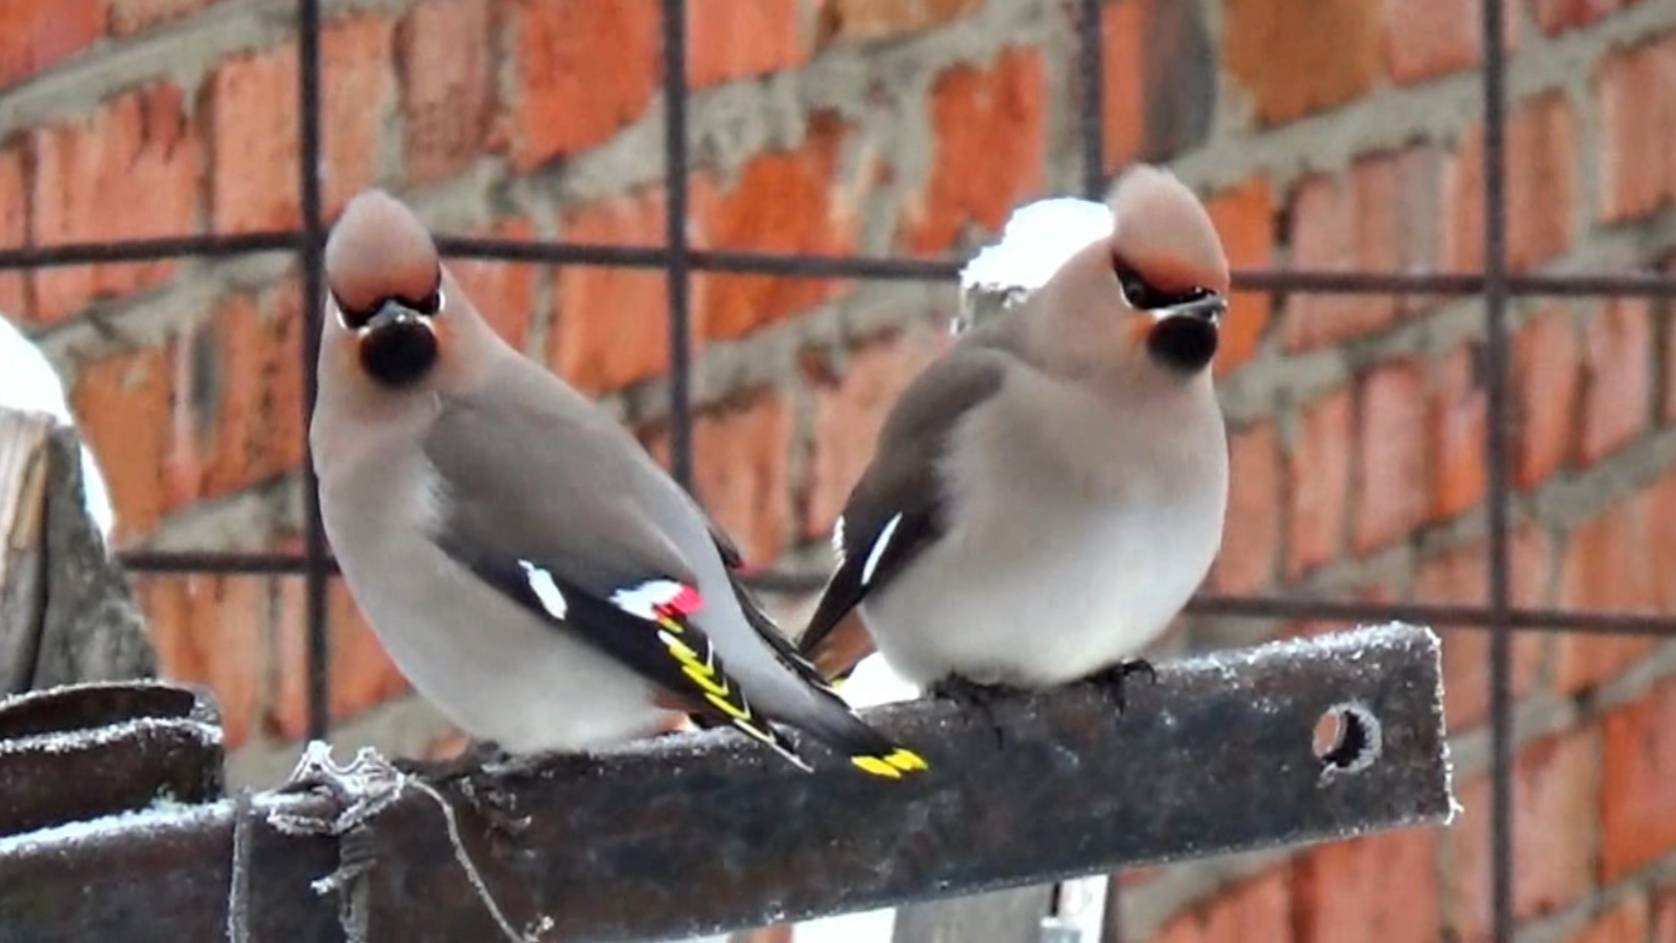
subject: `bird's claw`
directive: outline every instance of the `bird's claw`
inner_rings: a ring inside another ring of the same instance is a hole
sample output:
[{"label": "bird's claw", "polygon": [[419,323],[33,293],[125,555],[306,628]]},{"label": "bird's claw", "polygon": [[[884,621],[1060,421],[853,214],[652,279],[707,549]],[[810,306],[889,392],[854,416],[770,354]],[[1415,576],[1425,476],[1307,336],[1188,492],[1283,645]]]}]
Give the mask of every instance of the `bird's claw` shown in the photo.
[{"label": "bird's claw", "polygon": [[1145,659],[1129,659],[1089,676],[1085,681],[1105,691],[1110,697],[1120,715],[1127,711],[1126,682],[1132,675],[1145,675],[1149,683],[1155,684],[1157,680],[1155,668]]},{"label": "bird's claw", "polygon": [[482,818],[492,836],[508,840],[516,840],[527,831],[531,823],[531,816],[518,814],[516,799],[492,781],[485,782],[475,775],[467,775],[458,781],[459,792],[478,816]]},{"label": "bird's claw", "polygon": [[972,708],[982,713],[994,733],[997,748],[1004,745],[1003,730],[995,715],[995,704],[1017,692],[1005,685],[986,685],[977,683],[956,675],[950,675],[930,686],[929,693],[936,698],[951,701],[964,708]]}]

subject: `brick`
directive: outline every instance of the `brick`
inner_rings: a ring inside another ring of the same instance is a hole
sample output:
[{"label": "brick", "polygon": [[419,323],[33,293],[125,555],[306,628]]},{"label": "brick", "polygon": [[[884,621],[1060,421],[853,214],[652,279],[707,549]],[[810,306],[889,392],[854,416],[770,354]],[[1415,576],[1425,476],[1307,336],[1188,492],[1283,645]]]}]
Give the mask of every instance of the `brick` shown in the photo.
[{"label": "brick", "polygon": [[[17,146],[0,149],[0,247],[5,249],[23,247],[28,241],[27,223],[29,192],[24,148]],[[0,272],[0,316],[15,321],[28,321],[31,316],[27,295],[25,273],[17,271]]]},{"label": "brick", "polygon": [[[1401,0],[1385,0],[1383,7],[1383,44],[1386,67],[1393,80],[1400,85],[1412,85],[1477,67],[1482,59],[1482,5],[1476,0],[1420,0],[1406,3]],[[1516,48],[1519,23],[1518,0],[1503,0],[1504,48],[1510,55]],[[1415,29],[1414,23],[1427,23],[1427,29]]]},{"label": "brick", "polygon": [[1648,939],[1650,916],[1648,898],[1642,894],[1631,893],[1620,898],[1618,902],[1592,917],[1586,925],[1566,938],[1567,943],[1644,943]]},{"label": "brick", "polygon": [[1222,43],[1224,65],[1238,84],[1250,94],[1257,119],[1262,125],[1278,124],[1346,103],[1371,88],[1381,71],[1380,5],[1362,0],[1228,0],[1223,16]]},{"label": "brick", "polygon": [[986,67],[964,64],[951,67],[938,76],[931,89],[930,118],[934,138],[931,171],[923,190],[912,198],[904,213],[904,242],[912,252],[927,253],[949,249],[969,226],[992,233],[1001,227],[1010,209],[1042,186],[1045,162],[1046,78],[1040,49],[1007,47]]},{"label": "brick", "polygon": [[[1578,729],[1533,743],[1521,749],[1514,762],[1513,854],[1519,871],[1512,894],[1515,919],[1523,920],[1561,910],[1586,895],[1594,882],[1593,851],[1599,830],[1596,811],[1601,793],[1601,738],[1595,729]],[[1490,828],[1491,791],[1488,777],[1478,776],[1460,786],[1457,794],[1464,809],[1463,818],[1446,833],[1446,908],[1457,939],[1467,941],[1489,940],[1492,916]]]},{"label": "brick", "polygon": [[1292,892],[1288,869],[1281,866],[1229,888],[1216,896],[1209,904],[1171,919],[1155,937],[1156,943],[1236,943],[1243,940],[1283,941],[1292,939],[1291,928]]},{"label": "brick", "polygon": [[[1474,67],[1480,62],[1482,50],[1481,4],[1472,0],[1383,0],[1382,34],[1385,62],[1391,76],[1400,85],[1413,84]],[[1426,29],[1414,29],[1414,23],[1426,23]]]},{"label": "brick", "polygon": [[1137,160],[1158,162],[1181,153],[1205,139],[1216,104],[1218,77],[1210,39],[1201,11],[1196,5],[1154,0],[1122,0],[1101,6],[1103,147],[1104,169],[1109,173]]},{"label": "brick", "polygon": [[1541,29],[1550,36],[1566,30],[1590,25],[1618,10],[1634,5],[1640,0],[1532,0],[1533,13]]},{"label": "brick", "polygon": [[1416,362],[1399,362],[1378,368],[1362,382],[1359,427],[1360,468],[1356,485],[1357,507],[1354,541],[1357,553],[1365,554],[1405,537],[1427,518],[1431,494],[1428,479],[1431,470],[1426,447],[1428,428],[1425,370]]},{"label": "brick", "polygon": [[1283,524],[1281,496],[1284,488],[1279,441],[1273,424],[1265,422],[1230,436],[1230,485],[1223,542],[1213,570],[1212,583],[1219,591],[1227,593],[1249,593],[1273,585],[1280,558],[1280,544]]},{"label": "brick", "polygon": [[609,4],[590,0],[520,0],[512,7],[515,42],[512,53],[514,84],[519,91],[510,104],[511,156],[515,168],[525,172],[560,156],[576,153],[603,142],[643,113],[650,102],[660,73],[658,4],[653,0],[615,0]]},{"label": "brick", "polygon": [[1599,216],[1605,222],[1618,222],[1650,214],[1676,200],[1676,152],[1668,145],[1676,136],[1676,104],[1663,95],[1649,95],[1647,90],[1669,88],[1676,84],[1676,34],[1667,34],[1663,39],[1616,52],[1605,58],[1595,73],[1594,88],[1602,123],[1599,145],[1601,182]]},{"label": "brick", "polygon": [[877,436],[886,415],[902,391],[944,346],[944,342],[919,333],[899,333],[866,344],[848,353],[842,377],[820,377],[814,393],[814,441],[807,485],[808,495],[802,526],[803,537],[822,540],[829,534],[851,490],[874,455]]},{"label": "brick", "polygon": [[223,298],[212,315],[173,344],[175,378],[171,422],[171,445],[164,459],[165,509],[175,509],[196,500],[229,494],[296,469],[302,461],[301,400],[302,314],[297,304],[282,304],[279,295],[271,290],[265,298],[237,295]]},{"label": "brick", "polygon": [[1601,870],[1604,881],[1613,881],[1676,849],[1676,816],[1670,815],[1670,784],[1676,776],[1676,681],[1666,680],[1643,698],[1607,713],[1604,721],[1605,739],[1600,815],[1602,825]]},{"label": "brick", "polygon": [[979,9],[983,0],[819,0],[817,11],[817,43],[822,46],[837,42],[853,42],[871,40],[927,29]]},{"label": "brick", "polygon": [[[1483,723],[1488,715],[1490,634],[1481,626],[1452,627],[1443,633],[1444,704],[1448,730],[1459,732]],[[1419,565],[1412,597],[1421,603],[1483,605],[1488,602],[1487,546],[1482,541],[1426,559]],[[1509,550],[1510,590],[1514,605],[1537,607],[1546,603],[1551,587],[1552,545],[1542,532],[1529,525],[1514,530]],[[1519,632],[1511,636],[1511,686],[1516,699],[1533,689],[1543,664],[1548,638],[1541,633]]]},{"label": "brick", "polygon": [[1659,894],[1656,900],[1652,921],[1651,943],[1676,943],[1676,887]]},{"label": "brick", "polygon": [[[297,55],[294,43],[277,48],[233,58],[221,64],[206,84],[213,159],[211,188],[212,222],[216,232],[261,231],[294,227],[300,222],[298,169]],[[322,32],[322,196],[327,217],[335,215],[349,198],[375,181],[387,114],[397,99],[392,58],[393,22],[385,16],[367,15],[332,23]]]},{"label": "brick", "polygon": [[[790,508],[790,461],[793,418],[790,402],[778,391],[763,391],[700,414],[694,426],[694,489],[717,523],[734,538],[749,561],[766,563],[777,558],[786,546],[792,530]],[[667,464],[669,451],[668,429],[652,430],[649,450]]]},{"label": "brick", "polygon": [[1386,834],[1327,844],[1304,855],[1295,862],[1293,879],[1295,940],[1301,943],[1392,943],[1431,941],[1439,939],[1438,832],[1427,829],[1407,829]]},{"label": "brick", "polygon": [[[1261,269],[1270,267],[1274,259],[1274,206],[1272,188],[1265,177],[1254,178],[1210,197],[1205,203],[1206,209],[1220,237],[1231,267],[1235,269]],[[1272,295],[1265,293],[1236,293],[1230,300],[1230,309],[1223,320],[1215,368],[1216,375],[1221,376],[1232,372],[1254,356],[1272,316]]]},{"label": "brick", "polygon": [[[1659,418],[1661,423],[1676,422],[1676,370],[1666,369],[1664,373],[1665,384],[1660,405]],[[1663,357],[1664,364],[1676,364],[1676,331],[1665,330],[1663,348],[1657,355]],[[1666,261],[1664,271],[1669,274],[1676,274],[1676,255]]]},{"label": "brick", "polygon": [[[1573,530],[1566,547],[1560,577],[1560,605],[1572,609],[1652,612],[1658,609],[1668,574],[1654,571],[1652,558],[1647,552],[1650,530],[1667,526],[1667,522],[1648,520],[1648,502],[1644,494],[1618,504]],[[1570,694],[1610,679],[1649,653],[1657,644],[1656,638],[1631,636],[1600,636],[1569,634],[1558,637],[1555,682],[1557,690]]]},{"label": "brick", "polygon": [[[335,580],[328,586],[327,609],[328,658],[330,667],[329,711],[333,724],[346,721],[372,707],[407,693],[410,686],[387,655],[342,580]],[[278,658],[275,696],[264,720],[269,730],[291,741],[305,736],[308,729],[308,658],[305,582],[298,578],[279,583],[277,606],[277,636]]]},{"label": "brick", "polygon": [[494,102],[493,22],[488,0],[433,0],[412,9],[397,32],[397,66],[401,82],[406,176],[410,184],[419,185],[444,179],[469,165],[483,149]]},{"label": "brick", "polygon": [[792,68],[807,59],[809,48],[801,34],[799,5],[778,0],[711,0],[705,3],[686,6],[688,84],[697,89],[728,81]]},{"label": "brick", "polygon": [[[163,83],[123,95],[81,118],[32,133],[34,160],[31,225],[32,241],[38,244],[149,238],[187,234],[197,229],[199,177],[203,159],[199,140],[186,118],[181,89]],[[159,283],[173,273],[176,263],[168,260],[138,264],[78,266],[37,270],[33,275],[36,320],[54,321],[74,313],[94,299],[123,295]]]},{"label": "brick", "polygon": [[1299,418],[1299,426],[1288,456],[1289,503],[1287,515],[1289,526],[1287,577],[1294,578],[1336,558],[1342,545],[1349,493],[1352,449],[1354,445],[1352,400],[1348,390],[1340,390],[1325,395],[1304,406]]},{"label": "brick", "polygon": [[227,748],[235,749],[250,738],[262,701],[267,668],[265,637],[269,580],[261,577],[196,574],[188,576],[149,576],[137,582],[137,599],[146,614],[147,631],[158,655],[160,674],[174,680],[207,685],[215,698]]},{"label": "brick", "polygon": [[1650,304],[1648,299],[1620,299],[1607,302],[1602,310],[1585,319],[1585,388],[1580,448],[1582,462],[1592,464],[1623,447],[1650,428],[1654,376],[1652,363],[1654,343]]},{"label": "brick", "polygon": [[[1302,181],[1291,205],[1291,264],[1304,270],[1398,272],[1436,269],[1438,256],[1443,168],[1442,155],[1431,147],[1420,147],[1360,157],[1346,175],[1317,174]],[[1346,295],[1299,293],[1288,298],[1285,331],[1286,346],[1295,351],[1335,343],[1383,329],[1402,315],[1431,300],[1383,294]]]},{"label": "brick", "polygon": [[168,352],[154,348],[144,348],[81,365],[70,396],[73,411],[100,465],[117,512],[114,542],[120,545],[152,533],[164,510],[162,459],[167,446],[172,391]]},{"label": "brick", "polygon": [[[666,277],[662,271],[606,267],[564,266],[556,273],[554,322],[549,337],[548,359],[554,370],[582,389],[597,394],[660,375],[668,364],[670,344]],[[666,199],[661,189],[648,189],[577,208],[561,216],[562,237],[569,241],[649,245],[663,242],[665,232]]]},{"label": "brick", "polygon": [[[460,259],[448,260],[449,270],[496,333],[514,347],[521,350],[525,348],[535,317],[537,279],[543,276],[543,268],[533,264],[484,259]],[[526,218],[508,218],[477,232],[493,238],[527,240],[535,237],[534,228]]]},{"label": "brick", "polygon": [[[1508,225],[1507,232],[1508,262],[1512,271],[1535,269],[1570,248],[1573,237],[1573,217],[1579,191],[1578,119],[1563,92],[1551,92],[1525,100],[1512,108],[1506,132]],[[1483,269],[1484,227],[1483,143],[1481,126],[1475,126],[1466,135],[1447,176],[1446,197],[1451,223],[1445,234],[1445,260],[1451,269],[1475,271]]]},{"label": "brick", "polygon": [[207,8],[217,0],[110,0],[110,29],[113,36],[123,37],[148,30]]},{"label": "brick", "polygon": [[[723,184],[704,174],[694,181],[692,204],[696,224],[695,243],[703,248],[747,249],[778,252],[840,255],[853,253],[858,236],[859,218],[856,206],[842,194],[837,180],[838,154],[850,129],[829,116],[821,115],[812,120],[805,142],[793,151],[761,153],[747,162],[735,183]],[[842,285],[831,280],[752,275],[706,274],[694,280],[692,301],[699,329],[706,338],[740,337],[768,323],[829,299]]]},{"label": "brick", "polygon": [[1577,438],[1582,349],[1574,319],[1566,306],[1549,304],[1533,312],[1513,337],[1512,363],[1513,409],[1517,438],[1514,477],[1519,488],[1529,489],[1541,484],[1572,459]]},{"label": "brick", "polygon": [[0,22],[6,25],[0,32],[0,88],[6,88],[69,58],[92,44],[103,34],[107,17],[106,0],[0,0]]},{"label": "brick", "polygon": [[1460,348],[1434,367],[1430,396],[1430,437],[1433,460],[1431,516],[1435,519],[1453,518],[1475,507],[1486,495],[1487,477],[1485,454],[1487,431],[1487,392],[1479,376],[1479,351],[1475,344]]},{"label": "brick", "polygon": [[[1647,533],[1648,542],[1644,550],[1649,559],[1648,568],[1655,574],[1676,573],[1676,528],[1669,527],[1667,522],[1676,521],[1676,471],[1667,470],[1664,475],[1647,488],[1638,498],[1644,518],[1648,522]],[[1656,606],[1665,611],[1676,610],[1676,582],[1667,579],[1655,581]]]}]

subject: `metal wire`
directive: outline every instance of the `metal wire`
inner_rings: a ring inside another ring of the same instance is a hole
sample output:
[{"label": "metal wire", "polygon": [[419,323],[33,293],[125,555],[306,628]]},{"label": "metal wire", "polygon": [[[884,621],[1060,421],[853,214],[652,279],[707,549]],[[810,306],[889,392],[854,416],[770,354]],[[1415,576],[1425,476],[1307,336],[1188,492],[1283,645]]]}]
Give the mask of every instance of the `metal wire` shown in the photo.
[{"label": "metal wire", "polygon": [[1505,106],[1503,0],[1482,0],[1483,82],[1483,117],[1485,367],[1487,384],[1486,455],[1488,485],[1488,586],[1490,645],[1489,665],[1492,799],[1491,819],[1493,935],[1499,942],[1513,939],[1513,845],[1511,643],[1509,566],[1510,538],[1508,521],[1510,484],[1507,434],[1509,427],[1509,377],[1506,324],[1507,294]]},{"label": "metal wire", "polygon": [[319,489],[309,450],[307,431],[317,396],[318,382],[317,369],[324,288],[322,251],[324,228],[319,169],[321,158],[319,27],[319,0],[299,0],[298,12],[300,157],[299,172],[302,226],[301,254],[305,332],[302,348],[304,378],[304,542],[308,685],[308,731],[311,739],[325,739],[330,725],[330,675],[327,600],[328,552],[319,505]]},{"label": "metal wire", "polygon": [[684,488],[693,489],[693,450],[691,406],[690,259],[687,236],[688,170],[686,45],[685,0],[662,0],[661,9],[665,119],[665,167],[667,202],[666,233],[670,356],[669,389],[671,428],[670,450],[672,475]]}]

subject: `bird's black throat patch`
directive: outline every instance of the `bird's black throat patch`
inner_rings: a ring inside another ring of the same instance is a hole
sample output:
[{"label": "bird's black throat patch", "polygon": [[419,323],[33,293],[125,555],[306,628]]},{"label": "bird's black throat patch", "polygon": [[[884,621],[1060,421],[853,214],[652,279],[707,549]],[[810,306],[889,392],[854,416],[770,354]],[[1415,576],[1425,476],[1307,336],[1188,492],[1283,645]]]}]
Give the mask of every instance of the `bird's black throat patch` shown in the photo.
[{"label": "bird's black throat patch", "polygon": [[403,319],[375,327],[359,339],[359,356],[363,369],[382,385],[395,388],[409,385],[425,377],[437,361],[438,349],[435,334],[429,326],[416,319]]},{"label": "bird's black throat patch", "polygon": [[1192,315],[1176,315],[1160,320],[1150,331],[1147,338],[1147,350],[1159,362],[1175,370],[1185,373],[1193,373],[1202,369],[1210,362],[1217,350],[1219,330],[1213,319]]}]

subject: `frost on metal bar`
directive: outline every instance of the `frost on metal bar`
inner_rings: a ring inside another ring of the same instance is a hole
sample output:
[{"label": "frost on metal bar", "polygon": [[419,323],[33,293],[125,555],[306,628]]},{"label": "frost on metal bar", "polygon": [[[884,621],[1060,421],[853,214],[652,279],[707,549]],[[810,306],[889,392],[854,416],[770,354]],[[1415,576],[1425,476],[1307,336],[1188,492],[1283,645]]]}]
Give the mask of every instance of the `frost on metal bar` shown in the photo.
[{"label": "frost on metal bar", "polygon": [[[452,809],[464,851],[511,926],[542,929],[538,938],[608,940],[673,938],[1109,871],[1118,866],[1341,838],[1382,829],[1447,822],[1453,811],[1442,714],[1438,639],[1426,628],[1394,625],[1159,665],[1155,684],[1132,676],[1121,715],[1107,690],[1087,684],[996,701],[989,716],[936,699],[893,705],[868,715],[931,762],[930,774],[892,784],[856,774],[830,755],[808,776],[727,731],[668,737],[599,755],[557,757],[524,769],[445,776],[431,781]],[[0,839],[0,915],[7,939],[223,939],[233,850],[233,804],[172,808]],[[356,835],[354,861],[370,862],[358,891],[372,939],[502,939],[462,863],[435,795],[409,787]],[[338,939],[337,894],[313,889],[344,860],[333,838],[279,835],[262,812],[285,799],[269,793],[249,802],[239,906],[252,939]],[[1338,740],[1318,743],[1322,718],[1338,718]]]}]

